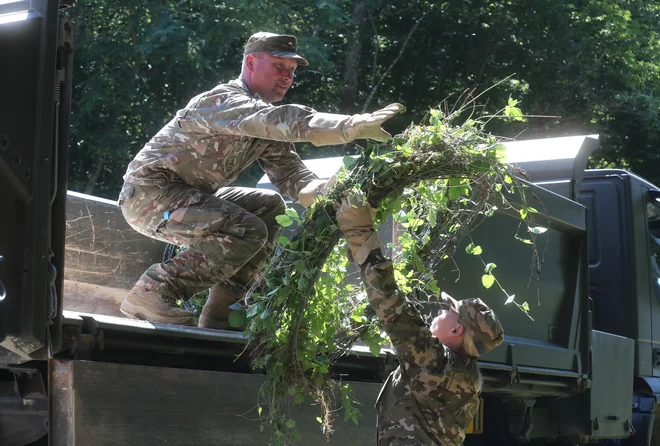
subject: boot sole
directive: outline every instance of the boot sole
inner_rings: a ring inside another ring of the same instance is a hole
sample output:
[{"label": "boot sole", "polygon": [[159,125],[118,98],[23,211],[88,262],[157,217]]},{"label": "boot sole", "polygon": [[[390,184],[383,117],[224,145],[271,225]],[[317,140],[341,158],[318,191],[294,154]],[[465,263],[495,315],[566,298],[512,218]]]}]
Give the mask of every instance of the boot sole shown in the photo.
[{"label": "boot sole", "polygon": [[129,301],[123,301],[120,307],[120,311],[131,319],[144,320],[161,323],[179,325],[192,326],[194,322],[193,316],[182,316],[168,317],[156,314],[149,311],[143,307],[134,304]]}]

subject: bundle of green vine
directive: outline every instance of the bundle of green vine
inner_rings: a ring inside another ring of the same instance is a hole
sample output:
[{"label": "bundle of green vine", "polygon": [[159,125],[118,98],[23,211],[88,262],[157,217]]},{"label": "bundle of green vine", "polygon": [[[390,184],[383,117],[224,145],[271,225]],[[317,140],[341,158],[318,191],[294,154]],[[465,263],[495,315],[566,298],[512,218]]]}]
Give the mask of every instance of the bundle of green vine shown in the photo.
[{"label": "bundle of green vine", "polygon": [[492,212],[496,203],[507,203],[505,194],[521,184],[502,161],[503,147],[500,139],[485,132],[481,121],[469,119],[460,125],[451,125],[456,115],[446,116],[439,110],[432,110],[428,124],[412,126],[386,144],[369,145],[358,157],[346,157],[333,190],[321,197],[301,217],[291,208],[277,220],[286,227],[297,222],[298,228],[292,238],[281,237],[278,252],[260,281],[254,285],[248,298],[237,305],[230,321],[238,325],[246,325],[255,367],[266,371],[267,377],[257,405],[262,430],[271,430],[273,445],[299,440],[293,413],[303,402],[311,400],[318,409],[316,419],[324,433],[332,433],[334,414],[343,410],[344,418],[357,423],[359,411],[349,386],[333,378],[332,365],[357,342],[367,345],[376,356],[387,341],[369,307],[359,281],[347,278],[348,264],[344,242],[336,222],[335,211],[343,196],[361,193],[377,211],[377,224],[391,215],[402,231],[394,248],[397,285],[405,292],[432,299],[439,292],[433,274],[436,262],[449,256],[461,240]]}]

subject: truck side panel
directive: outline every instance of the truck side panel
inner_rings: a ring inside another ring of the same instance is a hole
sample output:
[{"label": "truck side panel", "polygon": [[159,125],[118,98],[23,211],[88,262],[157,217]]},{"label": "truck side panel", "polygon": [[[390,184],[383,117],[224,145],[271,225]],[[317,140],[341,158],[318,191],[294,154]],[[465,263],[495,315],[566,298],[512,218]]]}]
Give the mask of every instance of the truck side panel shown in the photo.
[{"label": "truck side panel", "polygon": [[[264,382],[263,375],[194,370],[81,361],[53,360],[50,365],[51,397],[51,445],[56,446],[97,445],[182,445],[203,444],[248,445],[267,444],[266,433],[261,433],[257,406],[262,403],[264,416],[268,403],[259,400],[258,393]],[[376,420],[373,404],[381,387],[380,383],[359,383],[353,386],[357,400],[362,404],[359,425],[344,421],[340,411],[334,422],[337,429],[330,442],[326,441],[313,414],[319,411],[318,405],[310,401],[303,404],[303,410],[292,416],[305,444],[356,445],[374,444]]]}]

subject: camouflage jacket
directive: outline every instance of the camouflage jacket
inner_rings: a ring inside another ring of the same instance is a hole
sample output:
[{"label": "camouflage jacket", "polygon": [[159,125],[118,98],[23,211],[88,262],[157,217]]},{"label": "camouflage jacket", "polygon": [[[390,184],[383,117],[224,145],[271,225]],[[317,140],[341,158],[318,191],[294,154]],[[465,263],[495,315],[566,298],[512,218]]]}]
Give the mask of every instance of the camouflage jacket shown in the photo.
[{"label": "camouflage jacket", "polygon": [[256,160],[278,190],[295,201],[301,189],[317,177],[304,166],[292,143],[298,141],[305,141],[310,121],[317,113],[314,109],[298,105],[273,106],[262,101],[256,96],[251,96],[243,80],[237,79],[196,96],[167,123],[143,148],[129,165],[123,180],[134,184],[155,185],[171,182],[182,182],[208,193],[213,193],[219,188],[231,184],[241,172]]},{"label": "camouflage jacket", "polygon": [[376,402],[378,417],[378,445],[424,445],[461,446],[466,431],[478,408],[478,396],[481,386],[481,379],[476,358],[459,355],[442,344],[433,336],[421,316],[396,286],[392,263],[373,252],[360,268],[370,303],[388,334],[398,354],[400,365],[388,378]]}]

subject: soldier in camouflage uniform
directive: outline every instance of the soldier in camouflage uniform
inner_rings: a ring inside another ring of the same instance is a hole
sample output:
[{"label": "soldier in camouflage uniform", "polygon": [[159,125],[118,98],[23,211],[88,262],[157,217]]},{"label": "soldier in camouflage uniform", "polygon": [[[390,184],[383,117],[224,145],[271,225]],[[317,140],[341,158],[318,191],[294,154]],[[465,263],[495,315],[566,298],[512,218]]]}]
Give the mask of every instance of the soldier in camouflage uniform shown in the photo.
[{"label": "soldier in camouflage uniform", "polygon": [[467,429],[478,408],[481,379],[477,358],[503,342],[503,330],[495,314],[482,300],[477,298],[458,301],[443,292],[439,312],[428,327],[417,310],[410,304],[396,285],[391,261],[383,257],[373,222],[374,210],[360,199],[344,199],[337,213],[338,222],[348,241],[350,258],[359,265],[369,301],[394,345],[401,364],[388,378],[377,400],[377,442],[378,446],[393,445],[428,445],[461,446]]},{"label": "soldier in camouflage uniform", "polygon": [[272,256],[281,229],[274,218],[286,209],[282,197],[273,191],[228,187],[242,171],[256,160],[279,191],[307,208],[328,185],[305,168],[292,143],[306,141],[316,146],[342,144],[358,139],[388,140],[391,136],[380,127],[382,123],[396,114],[402,107],[397,103],[373,113],[353,115],[321,113],[311,108],[295,104],[276,106],[271,104],[281,100],[292,83],[297,65],[309,65],[297,52],[297,39],[291,36],[261,32],[251,36],[245,47],[241,77],[195,96],[142,149],[128,167],[118,202],[127,221],[135,230],[150,237],[187,248],[184,252],[165,262],[154,264],[145,271],[120,306],[121,311],[130,317],[174,324],[190,325],[194,321],[192,313],[176,306],[177,301],[186,300],[196,293],[210,287],[209,298],[201,313],[199,326],[210,328],[228,329],[229,305],[241,298],[250,282]]}]

